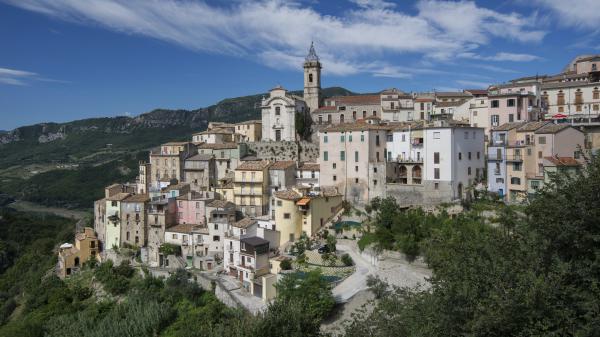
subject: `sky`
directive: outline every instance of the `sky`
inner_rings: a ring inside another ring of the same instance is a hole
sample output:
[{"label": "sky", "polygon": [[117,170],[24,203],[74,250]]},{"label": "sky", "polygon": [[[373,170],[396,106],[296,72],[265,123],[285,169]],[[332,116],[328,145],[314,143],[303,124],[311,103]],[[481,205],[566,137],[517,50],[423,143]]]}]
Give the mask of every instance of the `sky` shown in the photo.
[{"label": "sky", "polygon": [[312,40],[323,65],[322,87],[341,86],[356,92],[374,92],[393,87],[406,91],[447,91],[480,88],[523,76],[558,73],[575,55],[600,53],[600,0],[511,0],[507,1],[377,0],[255,0],[0,0],[0,131],[41,122],[61,122],[92,117],[136,115],[158,108],[191,109],[207,106],[225,98],[262,93],[277,85],[293,90],[302,89],[302,63]]}]

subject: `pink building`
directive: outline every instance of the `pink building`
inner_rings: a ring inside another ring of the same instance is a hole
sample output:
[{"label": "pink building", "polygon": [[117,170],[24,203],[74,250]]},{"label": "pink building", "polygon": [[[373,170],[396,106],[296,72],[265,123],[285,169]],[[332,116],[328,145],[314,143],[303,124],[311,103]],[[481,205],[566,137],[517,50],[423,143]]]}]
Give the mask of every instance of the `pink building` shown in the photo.
[{"label": "pink building", "polygon": [[214,192],[207,191],[201,192],[190,191],[190,192],[179,196],[176,203],[177,223],[182,224],[195,224],[202,225],[206,224],[206,213],[205,208],[206,204],[212,202],[214,199]]},{"label": "pink building", "polygon": [[506,123],[534,121],[539,119],[539,92],[538,83],[502,85],[490,87],[488,93],[489,108],[490,124],[492,128],[497,127]]}]

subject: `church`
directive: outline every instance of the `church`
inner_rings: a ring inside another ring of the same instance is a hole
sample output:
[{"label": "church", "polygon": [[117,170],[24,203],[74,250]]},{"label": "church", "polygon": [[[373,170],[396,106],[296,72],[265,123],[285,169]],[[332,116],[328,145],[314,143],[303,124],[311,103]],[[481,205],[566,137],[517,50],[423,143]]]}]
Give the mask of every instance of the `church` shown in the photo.
[{"label": "church", "polygon": [[303,66],[304,70],[304,93],[302,97],[288,93],[288,91],[280,86],[271,89],[268,97],[263,98],[261,106],[262,118],[262,141],[294,141],[299,140],[296,131],[296,116],[299,115],[303,118],[309,118],[310,112],[318,110],[321,98],[321,64],[312,43],[309,52],[305,59]]}]

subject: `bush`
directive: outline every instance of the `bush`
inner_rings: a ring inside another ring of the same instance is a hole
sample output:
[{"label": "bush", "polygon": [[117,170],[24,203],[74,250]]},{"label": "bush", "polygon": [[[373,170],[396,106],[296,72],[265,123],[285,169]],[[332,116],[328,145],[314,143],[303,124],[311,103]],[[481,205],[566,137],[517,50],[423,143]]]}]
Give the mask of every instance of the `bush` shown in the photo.
[{"label": "bush", "polygon": [[292,269],[292,265],[290,260],[288,259],[283,259],[280,264],[280,268],[283,270],[290,270]]},{"label": "bush", "polygon": [[352,266],[354,264],[353,260],[349,254],[346,253],[342,255],[341,258],[342,264],[343,262],[345,266]]}]

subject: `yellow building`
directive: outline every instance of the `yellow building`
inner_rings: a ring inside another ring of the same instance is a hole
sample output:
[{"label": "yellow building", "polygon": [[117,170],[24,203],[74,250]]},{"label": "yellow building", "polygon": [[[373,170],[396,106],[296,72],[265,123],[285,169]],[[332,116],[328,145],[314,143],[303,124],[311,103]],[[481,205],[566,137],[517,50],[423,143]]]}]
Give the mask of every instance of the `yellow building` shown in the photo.
[{"label": "yellow building", "polygon": [[214,188],[215,192],[219,197],[221,200],[225,200],[230,202],[235,203],[234,190],[234,184],[233,179],[229,178],[219,179],[219,184]]},{"label": "yellow building", "polygon": [[334,188],[326,188],[318,192],[312,192],[307,190],[291,189],[275,192],[275,224],[278,231],[280,231],[280,245],[295,241],[304,231],[310,238],[314,235],[339,212],[342,207],[342,195]]},{"label": "yellow building", "polygon": [[268,169],[270,165],[270,161],[245,161],[236,168],[234,176],[234,202],[245,215],[254,216],[261,216],[267,214],[269,198],[268,191],[268,185],[269,181]]},{"label": "yellow building", "polygon": [[93,256],[99,261],[100,260],[99,251],[99,243],[93,228],[85,227],[83,232],[75,234],[75,245],[68,243],[66,243],[60,246],[58,254],[58,275],[60,278],[64,278],[79,270],[79,268]]}]

